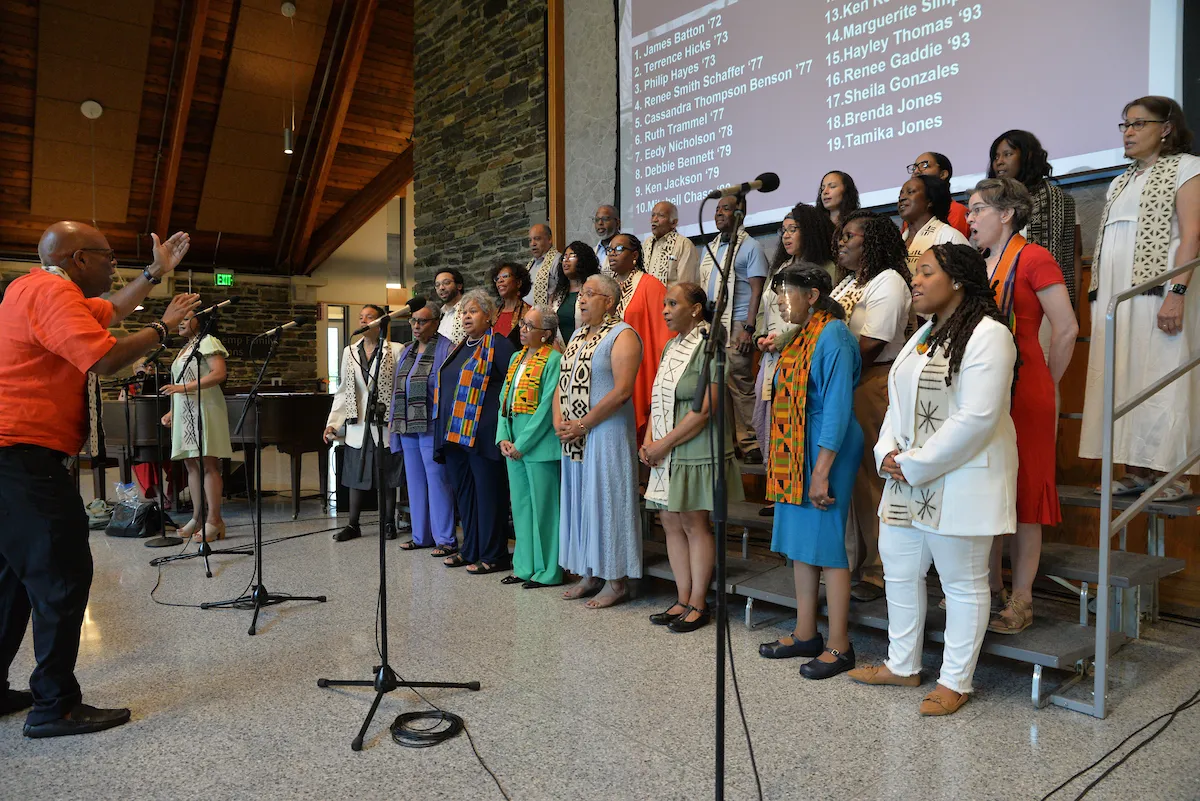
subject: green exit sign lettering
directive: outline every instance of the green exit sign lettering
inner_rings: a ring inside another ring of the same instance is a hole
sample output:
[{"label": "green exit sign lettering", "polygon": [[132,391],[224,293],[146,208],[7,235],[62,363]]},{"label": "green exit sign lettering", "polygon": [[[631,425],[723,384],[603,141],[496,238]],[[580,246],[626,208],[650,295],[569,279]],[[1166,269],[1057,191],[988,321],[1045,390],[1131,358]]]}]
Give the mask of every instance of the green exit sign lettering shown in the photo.
[{"label": "green exit sign lettering", "polygon": [[216,286],[229,287],[234,285],[234,273],[230,271],[218,271],[214,273],[214,283]]}]

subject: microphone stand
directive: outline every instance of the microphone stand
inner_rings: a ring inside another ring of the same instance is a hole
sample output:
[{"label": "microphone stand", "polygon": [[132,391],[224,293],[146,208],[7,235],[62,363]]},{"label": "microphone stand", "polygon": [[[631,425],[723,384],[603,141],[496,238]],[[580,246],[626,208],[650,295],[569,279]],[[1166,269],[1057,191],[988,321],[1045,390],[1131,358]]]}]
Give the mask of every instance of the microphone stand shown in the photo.
[{"label": "microphone stand", "polygon": [[268,338],[269,347],[254,384],[250,390],[234,433],[240,434],[252,404],[254,409],[255,455],[253,537],[254,569],[257,580],[251,592],[229,600],[201,603],[200,609],[226,608],[253,608],[253,616],[247,635],[256,635],[258,618],[262,607],[293,601],[309,601],[326,602],[326,596],[297,596],[268,592],[263,581],[262,542],[262,479],[263,447],[261,436],[261,418],[260,387],[265,377],[267,368],[274,356],[283,332],[278,330]]},{"label": "microphone stand", "polygon": [[[707,394],[713,367],[718,388],[715,408],[717,445],[714,454],[712,519],[715,539],[716,623],[715,752],[715,799],[723,801],[725,788],[725,741],[726,643],[728,623],[727,595],[726,591],[727,563],[728,488],[724,466],[727,392],[725,343],[729,333],[724,328],[722,321],[725,308],[732,301],[727,295],[728,277],[733,269],[734,253],[743,213],[738,209],[734,214],[734,224],[724,256],[723,265],[719,265],[707,242],[705,246],[720,272],[720,281],[716,301],[710,301],[713,319],[701,364],[699,383],[693,404],[693,410],[699,412]],[[703,210],[709,198],[705,198],[700,208],[699,229],[703,236]]]},{"label": "microphone stand", "polygon": [[[143,543],[145,547],[170,547],[182,543],[182,538],[175,536],[167,536],[166,532],[167,518],[165,506],[165,482],[162,458],[163,452],[163,427],[160,422],[162,416],[161,401],[161,383],[158,370],[161,352],[145,363],[147,367],[153,365],[155,369],[154,373],[155,391],[154,395],[156,443],[156,452],[155,469],[157,478],[158,498],[163,503],[159,508],[159,536],[147,540]],[[167,409],[170,410],[170,399],[167,397]]]},{"label": "microphone stand", "polygon": [[[379,582],[378,612],[379,652],[382,664],[373,668],[374,678],[366,680],[334,680],[321,678],[316,682],[319,688],[343,686],[374,687],[376,694],[357,736],[351,742],[352,751],[362,751],[364,738],[384,695],[398,688],[453,688],[477,691],[481,688],[480,682],[420,682],[402,681],[388,662],[388,609],[386,589],[385,508],[385,496],[383,464],[386,430],[379,431],[378,441],[374,441],[378,400],[379,376],[383,348],[389,347],[388,334],[390,320],[386,316],[380,326],[379,340],[369,368],[368,393],[365,414],[366,429],[368,440],[364,442],[364,447],[375,447],[375,484],[379,502],[378,540]],[[365,473],[365,458],[360,464],[359,484]]]}]

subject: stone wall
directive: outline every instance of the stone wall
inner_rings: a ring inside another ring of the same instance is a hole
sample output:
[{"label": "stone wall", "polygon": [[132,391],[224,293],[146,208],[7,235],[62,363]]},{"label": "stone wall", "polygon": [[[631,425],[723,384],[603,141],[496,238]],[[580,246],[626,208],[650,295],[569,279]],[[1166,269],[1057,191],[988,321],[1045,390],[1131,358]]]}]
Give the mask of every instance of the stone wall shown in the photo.
[{"label": "stone wall", "polygon": [[433,274],[442,266],[459,267],[474,286],[495,260],[502,258],[526,260],[528,226],[547,219],[547,133],[545,79],[546,0],[417,0],[415,7],[415,172],[414,176],[416,267],[418,291],[430,292]]}]

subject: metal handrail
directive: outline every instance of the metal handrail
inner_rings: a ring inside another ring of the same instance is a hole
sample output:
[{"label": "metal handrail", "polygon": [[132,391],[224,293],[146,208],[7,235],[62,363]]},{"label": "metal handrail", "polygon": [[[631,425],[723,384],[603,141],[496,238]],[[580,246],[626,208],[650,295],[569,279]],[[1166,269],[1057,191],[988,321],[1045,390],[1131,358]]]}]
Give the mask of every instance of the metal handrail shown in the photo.
[{"label": "metal handrail", "polygon": [[1190,453],[1184,462],[1150,487],[1115,521],[1112,516],[1113,443],[1116,420],[1144,401],[1200,364],[1200,359],[1193,359],[1189,364],[1170,373],[1117,409],[1115,399],[1116,315],[1118,305],[1163,284],[1171,278],[1200,267],[1200,257],[1143,283],[1115,294],[1109,301],[1105,319],[1105,343],[1103,388],[1101,500],[1100,517],[1103,526],[1107,526],[1107,536],[1100,536],[1096,616],[1095,670],[1092,704],[1083,704],[1067,699],[1055,698],[1063,705],[1104,719],[1107,713],[1109,638],[1108,607],[1111,537],[1124,528],[1130,519],[1148,505],[1159,491],[1200,459],[1200,449]]}]

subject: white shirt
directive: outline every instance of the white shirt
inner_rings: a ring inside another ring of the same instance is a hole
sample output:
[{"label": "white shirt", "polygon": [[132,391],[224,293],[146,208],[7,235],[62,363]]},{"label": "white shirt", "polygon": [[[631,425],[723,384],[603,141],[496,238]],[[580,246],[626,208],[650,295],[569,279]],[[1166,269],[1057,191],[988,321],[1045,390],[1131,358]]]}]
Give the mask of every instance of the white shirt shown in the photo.
[{"label": "white shirt", "polygon": [[439,323],[438,330],[439,334],[444,336],[456,345],[466,337],[458,311],[458,300],[453,304],[444,304],[442,308],[442,317]]},{"label": "white shirt", "polygon": [[847,323],[850,330],[856,339],[866,337],[887,343],[875,360],[876,364],[894,361],[906,342],[905,334],[911,309],[911,291],[903,279],[895,270],[886,269],[867,284]]}]

